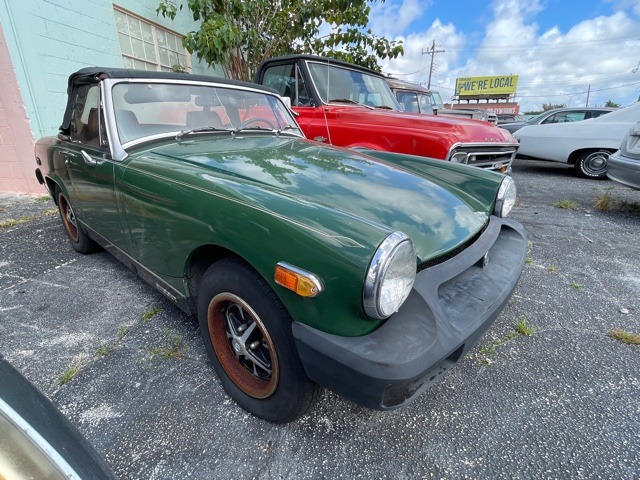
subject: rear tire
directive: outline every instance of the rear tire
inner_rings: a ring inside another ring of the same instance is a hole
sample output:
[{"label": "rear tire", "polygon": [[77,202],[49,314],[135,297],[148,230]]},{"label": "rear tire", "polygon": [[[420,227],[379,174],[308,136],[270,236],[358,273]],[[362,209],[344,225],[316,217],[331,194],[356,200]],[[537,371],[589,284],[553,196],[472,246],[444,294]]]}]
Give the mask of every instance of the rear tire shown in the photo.
[{"label": "rear tire", "polygon": [[88,254],[98,250],[98,245],[90,238],[77,218],[70,202],[65,194],[56,186],[55,193],[58,208],[65,232],[74,250],[83,254]]},{"label": "rear tire", "polygon": [[583,178],[596,179],[602,179],[606,178],[607,164],[609,155],[613,152],[605,150],[592,150],[581,153],[577,158],[574,167],[578,176]]},{"label": "rear tire", "polygon": [[247,264],[236,258],[225,258],[214,263],[205,273],[201,282],[198,298],[198,315],[201,332],[207,352],[225,390],[241,407],[256,416],[275,423],[285,423],[297,419],[307,411],[317,395],[318,386],[307,377],[298,355],[291,330],[291,318],[284,306],[264,279]]}]

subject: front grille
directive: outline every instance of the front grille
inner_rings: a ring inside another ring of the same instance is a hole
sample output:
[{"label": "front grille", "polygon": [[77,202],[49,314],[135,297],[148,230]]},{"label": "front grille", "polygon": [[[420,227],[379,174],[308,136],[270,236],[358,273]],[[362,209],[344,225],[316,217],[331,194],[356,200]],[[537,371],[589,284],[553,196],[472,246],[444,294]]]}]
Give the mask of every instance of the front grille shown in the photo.
[{"label": "front grille", "polygon": [[[465,163],[469,165],[496,170],[507,169],[509,168],[517,150],[517,146],[461,146],[456,148],[450,153],[449,158],[458,158],[459,163]],[[464,159],[461,159],[461,153],[465,154]]]}]

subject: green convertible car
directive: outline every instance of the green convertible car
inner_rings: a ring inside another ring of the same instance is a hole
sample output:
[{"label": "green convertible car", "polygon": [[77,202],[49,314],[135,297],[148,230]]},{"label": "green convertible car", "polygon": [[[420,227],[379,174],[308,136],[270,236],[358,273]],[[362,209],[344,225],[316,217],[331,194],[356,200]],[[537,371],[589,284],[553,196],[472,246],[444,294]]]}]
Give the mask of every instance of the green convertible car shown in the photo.
[{"label": "green convertible car", "polygon": [[321,385],[363,406],[384,410],[404,406],[441,378],[479,339],[505,306],[523,270],[527,244],[522,225],[505,218],[517,198],[512,179],[500,174],[442,161],[382,152],[336,148],[305,139],[292,114],[275,91],[256,85],[196,75],[87,67],[69,76],[67,107],[58,137],[41,138],[36,145],[37,179],[47,187],[59,209],[64,228],[74,250],[87,254],[101,245],[186,312],[197,315],[207,352],[224,388],[237,403],[254,415],[275,422],[289,422],[306,412]]}]

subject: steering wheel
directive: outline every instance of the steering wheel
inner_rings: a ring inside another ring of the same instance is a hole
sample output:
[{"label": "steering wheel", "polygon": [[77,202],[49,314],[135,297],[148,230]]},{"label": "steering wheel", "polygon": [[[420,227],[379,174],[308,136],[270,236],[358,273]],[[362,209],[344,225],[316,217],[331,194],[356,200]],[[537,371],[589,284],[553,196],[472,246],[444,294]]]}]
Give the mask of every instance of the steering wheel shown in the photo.
[{"label": "steering wheel", "polygon": [[275,130],[276,130],[276,126],[268,119],[260,117],[255,117],[246,120],[240,123],[236,128],[236,130],[240,130],[249,126],[255,123],[263,123],[267,125],[270,129]]}]

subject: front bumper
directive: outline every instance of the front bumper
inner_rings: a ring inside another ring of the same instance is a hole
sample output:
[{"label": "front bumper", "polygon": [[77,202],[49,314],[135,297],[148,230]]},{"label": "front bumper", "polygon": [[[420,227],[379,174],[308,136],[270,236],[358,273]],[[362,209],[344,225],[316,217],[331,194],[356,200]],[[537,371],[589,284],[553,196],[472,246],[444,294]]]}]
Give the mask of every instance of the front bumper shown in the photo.
[{"label": "front bumper", "polygon": [[610,179],[622,184],[626,185],[632,188],[640,190],[640,161],[622,156],[619,149],[618,151],[609,156],[607,164],[607,175]]},{"label": "front bumper", "polygon": [[[521,224],[511,220],[491,217],[489,224],[482,234],[473,244],[456,256],[440,264],[420,271],[417,275],[413,290],[398,312],[391,317],[376,331],[360,337],[343,337],[326,333],[295,321],[292,328],[299,354],[307,374],[311,379],[353,402],[375,409],[384,410],[397,408],[409,403],[437,381],[462,358],[464,354],[476,344],[505,306],[515,287],[524,267],[527,245],[526,235]],[[489,262],[484,266],[483,258],[488,251]]]}]

